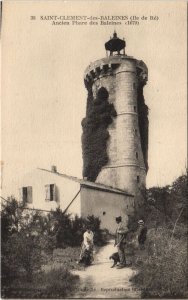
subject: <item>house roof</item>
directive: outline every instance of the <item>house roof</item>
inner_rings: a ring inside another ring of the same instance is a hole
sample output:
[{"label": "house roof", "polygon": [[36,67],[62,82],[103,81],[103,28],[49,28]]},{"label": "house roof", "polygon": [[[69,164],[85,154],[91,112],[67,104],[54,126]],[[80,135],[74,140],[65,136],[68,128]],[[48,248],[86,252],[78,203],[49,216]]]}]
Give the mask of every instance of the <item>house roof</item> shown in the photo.
[{"label": "house roof", "polygon": [[125,195],[130,197],[134,197],[135,196],[125,191],[120,189],[114,188],[113,187],[98,183],[89,181],[84,179],[80,179],[80,178],[64,174],[57,172],[53,172],[53,171],[41,168],[38,168],[39,170],[51,173],[58,176],[71,180],[80,184],[82,188],[83,187],[98,190],[100,190],[113,193]]}]

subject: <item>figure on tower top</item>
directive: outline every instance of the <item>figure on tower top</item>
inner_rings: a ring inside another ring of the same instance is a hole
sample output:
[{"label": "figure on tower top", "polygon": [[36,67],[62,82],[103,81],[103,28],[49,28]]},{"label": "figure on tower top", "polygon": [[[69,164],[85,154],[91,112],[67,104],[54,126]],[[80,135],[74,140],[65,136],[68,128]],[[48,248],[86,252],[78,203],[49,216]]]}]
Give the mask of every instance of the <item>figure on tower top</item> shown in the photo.
[{"label": "figure on tower top", "polygon": [[117,51],[118,55],[122,54],[120,52],[123,48],[123,55],[125,55],[125,51],[126,43],[124,39],[123,40],[118,38],[117,35],[116,31],[114,31],[113,36],[109,41],[105,43],[105,47],[106,51],[110,51],[110,56],[111,56],[114,54],[112,53]]}]

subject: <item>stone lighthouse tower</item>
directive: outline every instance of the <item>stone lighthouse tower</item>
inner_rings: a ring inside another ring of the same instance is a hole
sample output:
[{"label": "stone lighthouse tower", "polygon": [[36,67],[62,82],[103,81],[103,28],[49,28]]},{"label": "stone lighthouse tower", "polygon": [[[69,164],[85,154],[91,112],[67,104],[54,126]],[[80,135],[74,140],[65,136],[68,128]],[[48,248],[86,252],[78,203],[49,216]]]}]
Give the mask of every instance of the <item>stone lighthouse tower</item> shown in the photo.
[{"label": "stone lighthouse tower", "polygon": [[87,103],[86,116],[82,121],[83,132],[82,137],[83,167],[83,177],[87,177],[88,180],[93,181],[113,187],[121,189],[133,194],[136,198],[141,197],[142,190],[145,186],[146,176],[148,168],[148,108],[144,101],[143,88],[147,81],[148,75],[148,69],[144,62],[133,57],[125,54],[126,41],[118,38],[115,31],[113,36],[109,41],[105,43],[106,57],[96,61],[90,64],[85,71],[84,80],[86,88],[88,92]]}]

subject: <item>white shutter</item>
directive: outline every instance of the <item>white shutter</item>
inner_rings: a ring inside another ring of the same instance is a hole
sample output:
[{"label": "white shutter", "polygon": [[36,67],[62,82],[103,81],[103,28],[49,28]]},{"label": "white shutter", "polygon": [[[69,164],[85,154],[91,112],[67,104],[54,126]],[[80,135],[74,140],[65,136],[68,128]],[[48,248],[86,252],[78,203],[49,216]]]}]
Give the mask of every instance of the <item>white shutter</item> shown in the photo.
[{"label": "white shutter", "polygon": [[49,185],[45,185],[45,200],[50,200],[50,185],[48,184]]},{"label": "white shutter", "polygon": [[57,185],[53,184],[53,201],[56,201],[56,186]]},{"label": "white shutter", "polygon": [[23,188],[19,188],[19,200],[22,201],[23,201]]}]

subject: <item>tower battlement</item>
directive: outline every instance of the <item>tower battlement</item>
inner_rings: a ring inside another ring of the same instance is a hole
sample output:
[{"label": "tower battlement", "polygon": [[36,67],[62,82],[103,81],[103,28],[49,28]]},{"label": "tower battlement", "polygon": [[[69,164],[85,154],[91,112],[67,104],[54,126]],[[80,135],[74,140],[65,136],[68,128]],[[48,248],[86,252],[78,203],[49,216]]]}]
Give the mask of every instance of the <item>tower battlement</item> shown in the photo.
[{"label": "tower battlement", "polygon": [[116,56],[112,56],[101,59],[94,62],[89,65],[86,69],[84,73],[84,81],[86,86],[93,81],[94,81],[104,76],[110,76],[114,75],[119,72],[118,67],[124,63],[124,61],[132,61],[133,63],[132,68],[128,70],[125,71],[129,72],[128,71],[136,72],[141,82],[142,81],[145,85],[148,79],[148,69],[145,63],[141,60],[137,60],[130,56],[124,55],[118,55]]}]

